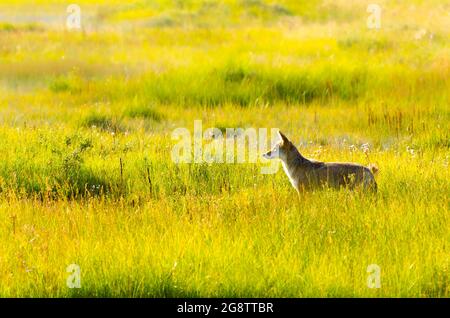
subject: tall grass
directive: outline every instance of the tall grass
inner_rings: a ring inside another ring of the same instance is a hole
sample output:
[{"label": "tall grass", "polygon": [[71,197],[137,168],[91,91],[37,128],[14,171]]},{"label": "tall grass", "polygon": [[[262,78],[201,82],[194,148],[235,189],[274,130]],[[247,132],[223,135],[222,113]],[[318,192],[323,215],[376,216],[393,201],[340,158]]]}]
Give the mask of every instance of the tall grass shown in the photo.
[{"label": "tall grass", "polygon": [[[449,297],[449,247],[450,137],[448,36],[441,13],[442,4],[416,3],[417,11],[400,1],[383,12],[383,28],[378,31],[364,29],[367,16],[364,2],[282,1],[136,1],[128,2],[80,1],[86,21],[84,32],[69,32],[50,19],[63,9],[56,1],[42,0],[36,8],[36,21],[20,22],[11,18],[0,25],[0,296],[39,297],[114,296],[141,297],[343,297]],[[175,142],[170,137],[174,128],[185,127],[193,132],[193,122],[201,118],[204,128],[279,128],[291,138],[305,156],[319,160],[376,163],[380,170],[376,177],[379,191],[374,195],[342,190],[322,189],[297,196],[281,168],[275,175],[261,175],[262,162],[238,164],[175,164],[170,157]],[[81,289],[71,289],[66,286],[68,264],[78,264],[81,269]],[[381,289],[367,288],[367,267],[372,263],[381,267]],[[27,0],[17,0],[3,7],[6,16],[31,5]],[[436,18],[420,24],[424,11]]]}]

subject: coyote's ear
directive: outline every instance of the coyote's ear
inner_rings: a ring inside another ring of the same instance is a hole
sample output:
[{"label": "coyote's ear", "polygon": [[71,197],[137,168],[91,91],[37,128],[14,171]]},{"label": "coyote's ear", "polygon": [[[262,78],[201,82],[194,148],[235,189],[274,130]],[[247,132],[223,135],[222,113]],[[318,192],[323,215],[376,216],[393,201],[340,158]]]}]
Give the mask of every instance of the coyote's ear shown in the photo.
[{"label": "coyote's ear", "polygon": [[280,131],[278,131],[278,133],[282,139],[283,143],[288,143],[289,141],[287,137]]}]

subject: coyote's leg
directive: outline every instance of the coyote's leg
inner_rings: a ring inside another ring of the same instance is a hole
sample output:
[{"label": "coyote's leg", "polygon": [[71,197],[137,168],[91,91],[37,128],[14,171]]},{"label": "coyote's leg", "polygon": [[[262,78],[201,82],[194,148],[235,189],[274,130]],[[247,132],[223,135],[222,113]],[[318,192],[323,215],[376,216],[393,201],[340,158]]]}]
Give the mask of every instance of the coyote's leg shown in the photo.
[{"label": "coyote's leg", "polygon": [[377,184],[373,175],[374,174],[365,174],[364,177],[363,182],[363,186],[364,190],[369,190],[375,192],[377,192]]}]

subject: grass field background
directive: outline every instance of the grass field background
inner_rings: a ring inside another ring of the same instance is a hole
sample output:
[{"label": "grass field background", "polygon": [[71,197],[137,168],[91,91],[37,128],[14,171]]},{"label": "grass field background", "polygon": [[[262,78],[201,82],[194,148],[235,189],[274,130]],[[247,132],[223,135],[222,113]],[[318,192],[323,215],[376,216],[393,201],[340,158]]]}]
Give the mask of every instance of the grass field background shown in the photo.
[{"label": "grass field background", "polygon": [[[65,29],[67,3],[60,1],[1,1],[0,5],[0,297],[66,297],[89,296],[164,297],[450,297],[450,217],[449,210],[450,82],[449,1],[377,1],[382,9],[380,30],[366,28],[368,1],[229,0],[225,1],[77,1],[82,11],[82,31]],[[276,175],[261,175],[260,164],[175,164],[171,159],[173,129],[180,127],[192,128],[198,118],[205,127],[279,128],[291,138],[305,156],[324,161],[351,161],[379,166],[377,194],[368,196],[358,192],[325,189],[297,195],[281,168]],[[78,264],[81,269],[81,288],[71,289],[66,286],[68,264]],[[377,264],[381,269],[381,288],[367,288],[368,265]]]}]

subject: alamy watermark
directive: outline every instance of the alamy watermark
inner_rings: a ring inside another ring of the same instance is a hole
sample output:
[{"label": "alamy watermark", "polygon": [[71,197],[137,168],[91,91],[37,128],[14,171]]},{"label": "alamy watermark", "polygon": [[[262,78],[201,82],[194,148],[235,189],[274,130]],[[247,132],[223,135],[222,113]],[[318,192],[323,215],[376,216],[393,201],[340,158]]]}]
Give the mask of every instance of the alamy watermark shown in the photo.
[{"label": "alamy watermark", "polygon": [[367,273],[369,273],[368,277],[367,278],[367,287],[372,289],[377,288],[381,288],[381,269],[379,265],[375,264],[370,264],[367,268]]},{"label": "alamy watermark", "polygon": [[[224,131],[218,128],[208,128],[203,131],[202,120],[195,120],[194,124],[193,135],[189,129],[184,127],[176,128],[172,133],[172,140],[178,141],[172,149],[171,155],[173,162],[178,163],[255,163],[260,162],[264,164],[261,168],[261,174],[273,174],[277,172],[279,168],[279,161],[271,161],[263,158],[261,155],[269,150],[268,133],[268,128],[226,128]],[[273,141],[279,138],[277,128],[270,128],[271,141]]]},{"label": "alamy watermark", "polygon": [[75,264],[71,264],[66,268],[66,272],[71,274],[66,278],[66,283],[67,287],[71,289],[76,288],[81,288],[81,269],[79,265]]},{"label": "alamy watermark", "polygon": [[380,29],[381,27],[381,16],[382,10],[380,5],[376,4],[369,4],[367,8],[367,12],[371,14],[367,17],[367,22],[366,24],[368,29]]},{"label": "alamy watermark", "polygon": [[68,30],[80,30],[81,28],[81,9],[79,5],[75,4],[70,4],[67,8],[66,10],[68,14],[68,15],[66,19],[66,26]]}]

